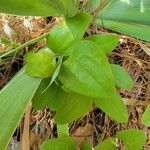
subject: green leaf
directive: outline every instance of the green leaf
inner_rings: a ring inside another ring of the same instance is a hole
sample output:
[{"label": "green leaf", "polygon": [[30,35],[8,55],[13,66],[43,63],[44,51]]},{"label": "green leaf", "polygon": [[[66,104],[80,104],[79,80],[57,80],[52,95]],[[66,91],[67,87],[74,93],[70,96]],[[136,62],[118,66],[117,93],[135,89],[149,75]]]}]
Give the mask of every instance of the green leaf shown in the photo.
[{"label": "green leaf", "polygon": [[41,109],[45,107],[49,107],[52,110],[57,110],[57,108],[61,105],[62,101],[61,96],[62,98],[64,93],[63,90],[55,83],[54,83],[50,86],[47,88],[47,87],[49,84],[51,80],[51,78],[47,78],[49,79],[43,79],[41,83],[32,100],[33,107],[37,110]]},{"label": "green leaf", "polygon": [[84,142],[81,147],[81,150],[92,150],[92,145],[90,143],[86,142]]},{"label": "green leaf", "polygon": [[147,126],[150,126],[150,104],[149,104],[144,113],[142,117],[142,123]]},{"label": "green leaf", "polygon": [[47,45],[50,49],[56,53],[61,54],[65,54],[67,49],[75,43],[76,43],[82,39],[84,34],[90,23],[92,19],[91,15],[88,13],[81,13],[74,17],[69,19],[64,20],[64,21],[59,24],[56,25],[51,31],[47,39]]},{"label": "green leaf", "polygon": [[[128,118],[128,113],[126,107],[117,91],[115,92],[117,93],[113,93],[115,94],[110,97],[112,98],[104,99],[95,99],[94,101],[95,105],[101,109],[108,115],[113,119],[121,123],[126,122],[127,122]],[[109,91],[107,93],[109,96]]]},{"label": "green leaf", "polygon": [[31,52],[27,53],[26,54],[24,57],[27,62],[26,68],[25,72],[29,75],[35,77],[41,77],[45,78],[50,77],[53,73],[56,66],[56,62],[55,57],[54,55],[48,52],[44,51],[40,51],[36,53],[35,52]]},{"label": "green leaf", "polygon": [[62,99],[62,103],[58,109],[57,108],[55,119],[58,124],[64,124],[69,123],[79,118],[89,112],[92,108],[93,100],[91,98],[87,97],[74,93],[70,93],[64,92],[63,96],[60,95],[61,99]]},{"label": "green leaf", "polygon": [[21,71],[4,87],[0,92],[0,122],[1,120],[0,127],[0,148],[3,150],[5,149],[19,122],[23,116],[23,114],[25,111],[30,102],[38,87],[42,79],[38,78],[33,78],[29,76],[24,73],[24,69],[21,69]]},{"label": "green leaf", "polygon": [[5,13],[13,14],[15,15],[32,16],[60,16],[64,15],[65,16],[70,17],[74,16],[77,12],[77,4],[78,0],[58,0],[35,0],[6,0],[4,1],[0,1],[0,12]]},{"label": "green leaf", "polygon": [[128,130],[124,130],[119,132],[118,131],[116,136],[117,138],[122,140],[126,148],[126,149],[131,150],[141,150],[145,143],[147,139],[147,137],[145,133],[145,132],[142,131],[137,129],[126,129]]},{"label": "green leaf", "polygon": [[59,78],[66,88],[72,91],[86,96],[98,98],[110,98],[114,95],[115,89],[115,85],[112,74],[110,65],[106,56],[95,43],[91,41],[83,40],[73,47],[73,52],[71,56],[63,63],[59,76],[58,75]]},{"label": "green leaf", "polygon": [[149,18],[150,10],[150,1],[148,0],[116,0],[108,0],[109,3],[100,11],[98,15],[96,20],[97,24],[106,28],[127,34],[128,35],[132,36],[148,41],[150,41],[150,16]]},{"label": "green leaf", "polygon": [[117,150],[116,146],[117,147],[116,139],[112,137],[109,138],[103,141],[95,147],[95,150]]},{"label": "green leaf", "polygon": [[60,124],[62,125],[58,124],[57,125],[57,130],[58,138],[62,138],[69,137],[69,125],[67,124]]},{"label": "green leaf", "polygon": [[56,138],[58,139],[54,139],[43,141],[45,142],[41,145],[40,150],[51,150],[49,149],[56,150],[76,150],[76,143],[73,139],[69,138]]},{"label": "green leaf", "polygon": [[127,71],[122,67],[118,65],[114,64],[111,64],[112,71],[116,85],[116,86],[129,90],[131,89],[133,85],[133,81],[131,77]]},{"label": "green leaf", "polygon": [[100,50],[101,50],[107,54],[108,54],[113,51],[113,50],[117,45],[119,41],[119,37],[117,35],[111,34],[102,34],[98,35],[94,35],[87,38],[87,39],[92,41],[96,43],[100,48]]}]

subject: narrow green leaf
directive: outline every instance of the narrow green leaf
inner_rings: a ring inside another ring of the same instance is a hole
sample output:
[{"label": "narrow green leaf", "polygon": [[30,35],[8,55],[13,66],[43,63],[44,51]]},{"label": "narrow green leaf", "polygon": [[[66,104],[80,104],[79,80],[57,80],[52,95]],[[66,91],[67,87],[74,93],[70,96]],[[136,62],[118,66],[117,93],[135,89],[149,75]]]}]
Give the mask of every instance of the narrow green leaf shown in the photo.
[{"label": "narrow green leaf", "polygon": [[86,40],[83,40],[73,47],[73,52],[71,56],[63,63],[62,68],[58,77],[60,77],[59,78],[66,88],[72,91],[86,96],[98,98],[102,98],[111,99],[111,98],[114,94],[115,90],[115,85],[110,65],[106,56],[103,51],[100,50],[99,46],[94,43],[94,42]]},{"label": "narrow green leaf", "polygon": [[136,129],[126,129],[128,130],[124,130],[119,132],[118,131],[116,136],[117,138],[122,140],[126,148],[126,149],[131,150],[141,150],[145,143],[147,139],[146,133],[140,130]]},{"label": "narrow green leaf", "polygon": [[41,145],[40,150],[51,150],[49,149],[56,150],[76,150],[76,143],[73,139],[69,138],[56,138],[58,139],[54,139],[43,141],[45,142]]},{"label": "narrow green leaf", "polygon": [[[115,92],[117,93],[113,93],[115,94],[110,97],[112,98],[104,99],[95,99],[94,101],[95,105],[101,109],[108,115],[113,119],[117,121],[122,123],[127,121],[128,119],[128,113],[126,107],[117,91]],[[109,91],[107,93],[109,96]]]},{"label": "narrow green leaf", "polygon": [[142,117],[142,123],[147,126],[150,126],[150,104],[149,104],[144,113]]},{"label": "narrow green leaf", "polygon": [[95,147],[95,150],[117,150],[117,146],[116,139],[112,137],[109,138],[103,141]]},{"label": "narrow green leaf", "polygon": [[58,124],[57,125],[57,130],[58,138],[62,138],[69,137],[69,125],[67,124],[60,124],[62,125]]},{"label": "narrow green leaf", "polygon": [[6,147],[12,135],[15,130],[25,111],[32,98],[36,91],[42,79],[38,78],[33,78],[29,76],[24,73],[24,69],[21,69],[21,71],[4,87],[0,92],[0,122],[1,120],[0,127],[0,149],[4,150]]},{"label": "narrow green leaf", "polygon": [[75,43],[76,43],[82,39],[84,34],[90,23],[92,19],[91,15],[88,13],[81,13],[74,17],[69,19],[67,19],[54,27],[51,31],[47,39],[47,45],[50,49],[56,53],[61,54],[65,54],[67,49]]},{"label": "narrow green leaf", "polygon": [[71,17],[75,15],[77,12],[77,4],[78,0],[58,0],[35,0],[6,0],[4,1],[0,1],[0,12],[5,13],[7,13],[16,15],[31,16],[61,16],[63,15],[67,17]]},{"label": "narrow green leaf", "polygon": [[97,24],[106,28],[127,34],[128,35],[132,36],[148,41],[150,41],[150,16],[149,18],[150,10],[150,1],[148,0],[116,0],[108,0],[109,2],[99,13],[96,20]]},{"label": "narrow green leaf", "polygon": [[113,51],[113,50],[117,45],[119,41],[119,37],[117,35],[111,34],[102,34],[98,35],[94,35],[87,38],[87,39],[92,41],[96,43],[100,48],[100,50],[101,50],[107,54],[108,54]]},{"label": "narrow green leaf", "polygon": [[69,123],[83,116],[84,115],[85,115],[90,111],[92,107],[93,101],[91,98],[87,97],[74,93],[70,93],[64,92],[63,96],[60,95],[61,98],[63,102],[62,102],[61,106],[57,109],[55,119],[58,124],[64,124]]},{"label": "narrow green leaf", "polygon": [[25,72],[29,75],[35,77],[41,77],[45,78],[50,77],[53,73],[56,66],[56,62],[55,57],[54,55],[46,51],[40,51],[36,53],[35,52],[31,52],[27,53],[26,54],[24,57],[27,62],[26,68]]},{"label": "narrow green leaf", "polygon": [[131,89],[133,85],[133,81],[131,77],[127,71],[122,67],[118,65],[114,64],[111,64],[112,71],[116,85],[116,86],[129,90]]}]

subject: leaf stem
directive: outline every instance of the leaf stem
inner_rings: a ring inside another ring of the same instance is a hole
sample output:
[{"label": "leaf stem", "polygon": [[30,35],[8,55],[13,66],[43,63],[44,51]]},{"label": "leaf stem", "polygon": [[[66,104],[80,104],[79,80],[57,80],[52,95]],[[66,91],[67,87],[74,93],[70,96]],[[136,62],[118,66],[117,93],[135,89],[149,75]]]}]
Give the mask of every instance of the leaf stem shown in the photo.
[{"label": "leaf stem", "polygon": [[9,51],[1,55],[0,54],[0,59],[4,57],[6,57],[15,53],[16,53],[21,49],[28,46],[41,40],[45,38],[46,38],[49,33],[48,31],[47,33],[45,33],[27,42],[21,45],[16,48]]}]

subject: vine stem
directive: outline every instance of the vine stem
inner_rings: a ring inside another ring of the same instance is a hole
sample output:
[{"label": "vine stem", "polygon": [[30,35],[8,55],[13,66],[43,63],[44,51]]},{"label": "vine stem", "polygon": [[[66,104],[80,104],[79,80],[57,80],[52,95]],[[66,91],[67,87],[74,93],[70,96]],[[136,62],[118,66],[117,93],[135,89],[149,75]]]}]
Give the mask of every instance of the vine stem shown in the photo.
[{"label": "vine stem", "polygon": [[16,48],[9,51],[1,55],[0,54],[0,59],[4,57],[8,56],[14,53],[16,53],[21,49],[28,46],[41,40],[45,38],[46,38],[49,33],[48,31],[47,33],[45,33],[27,42],[21,45]]}]

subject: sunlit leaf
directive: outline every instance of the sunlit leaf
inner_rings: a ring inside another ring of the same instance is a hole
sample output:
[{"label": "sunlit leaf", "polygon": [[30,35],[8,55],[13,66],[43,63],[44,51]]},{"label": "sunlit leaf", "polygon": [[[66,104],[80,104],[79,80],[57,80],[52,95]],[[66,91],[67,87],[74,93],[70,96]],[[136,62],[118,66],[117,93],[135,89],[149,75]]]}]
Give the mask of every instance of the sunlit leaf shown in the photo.
[{"label": "sunlit leaf", "polygon": [[98,35],[94,35],[87,38],[87,39],[92,41],[96,43],[100,48],[100,50],[101,50],[107,54],[108,54],[113,51],[113,50],[117,45],[119,41],[119,37],[117,35],[111,34],[102,34]]},{"label": "sunlit leaf", "polygon": [[109,138],[105,140],[98,144],[95,148],[95,150],[117,150],[117,146],[116,139],[112,137],[110,138]]},{"label": "sunlit leaf", "polygon": [[117,138],[122,140],[126,148],[126,149],[131,150],[141,150],[145,143],[147,139],[146,133],[140,130],[136,129],[126,129],[128,130],[124,130],[119,132],[118,131],[116,136]]},{"label": "sunlit leaf", "polygon": [[60,23],[55,26],[51,31],[47,39],[47,45],[50,49],[56,53],[63,54],[67,53],[66,50],[75,43],[79,41],[83,38],[83,36],[91,21],[91,15],[88,13],[81,13],[74,17],[69,19],[67,19]]},{"label": "sunlit leaf", "polygon": [[49,52],[44,51],[40,51],[36,53],[35,52],[31,52],[27,53],[26,54],[24,57],[27,63],[25,72],[29,75],[35,77],[41,77],[46,78],[51,76],[54,71],[54,70],[56,66],[56,62],[55,57],[54,55],[49,53]]},{"label": "sunlit leaf", "polygon": [[0,149],[4,150],[6,147],[17,126],[23,115],[27,107],[36,91],[42,79],[40,78],[33,78],[29,76],[24,73],[24,69],[23,69],[0,91]]},{"label": "sunlit leaf", "polygon": [[129,90],[131,89],[133,85],[133,81],[131,77],[127,71],[122,67],[118,65],[114,64],[111,64],[112,71],[116,85],[116,86]]},{"label": "sunlit leaf", "polygon": [[40,150],[51,150],[49,149],[56,150],[76,150],[76,143],[73,139],[69,138],[56,138],[58,139],[54,139],[43,141],[45,142],[41,145]]}]

